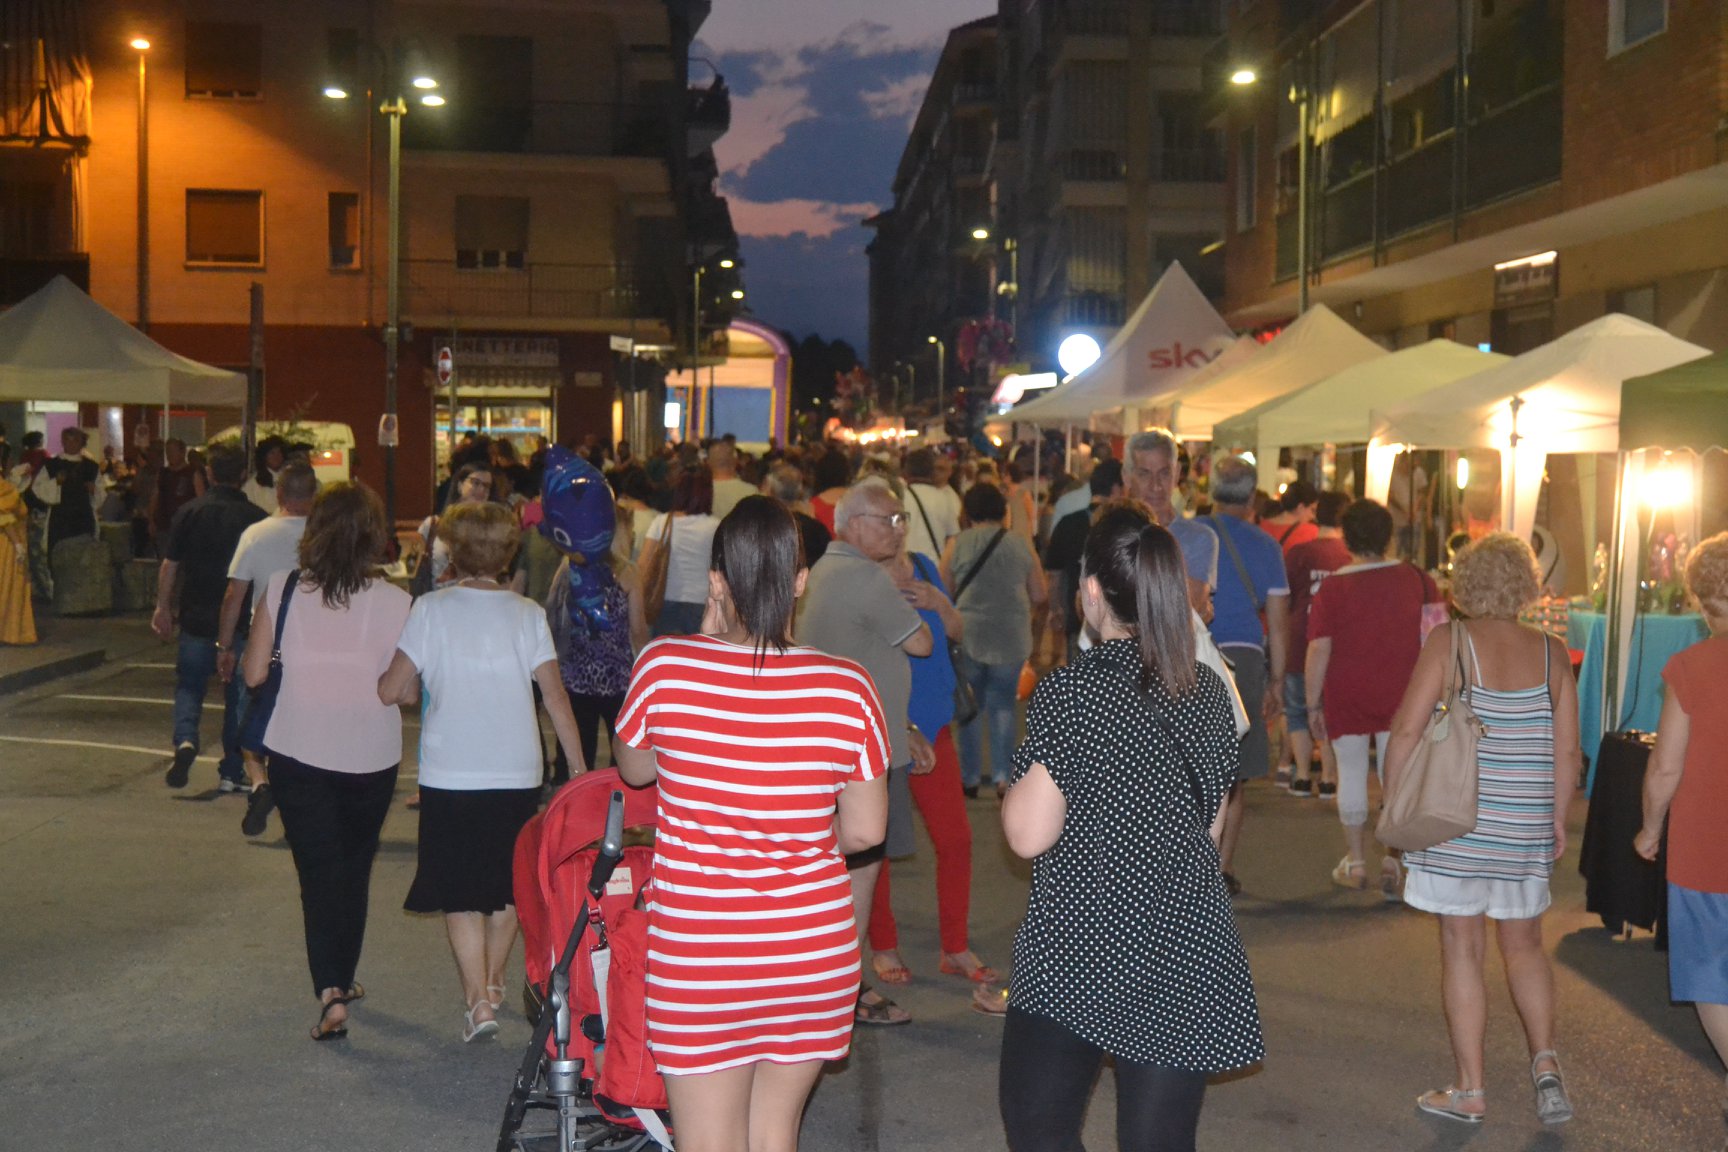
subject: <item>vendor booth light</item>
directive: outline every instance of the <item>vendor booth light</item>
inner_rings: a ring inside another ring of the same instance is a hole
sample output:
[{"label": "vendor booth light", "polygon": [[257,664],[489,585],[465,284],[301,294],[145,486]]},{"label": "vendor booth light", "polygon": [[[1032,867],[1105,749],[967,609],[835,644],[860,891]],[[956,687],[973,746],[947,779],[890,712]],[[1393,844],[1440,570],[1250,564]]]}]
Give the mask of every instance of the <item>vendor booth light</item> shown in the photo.
[{"label": "vendor booth light", "polygon": [[1557,251],[1552,250],[1494,264],[1494,271],[1503,271],[1523,267],[1538,267],[1552,264],[1557,258]]},{"label": "vendor booth light", "polygon": [[1691,495],[1691,477],[1687,469],[1676,465],[1672,460],[1665,459],[1656,469],[1644,475],[1641,486],[1642,500],[1654,510],[1663,510],[1678,507],[1689,503]]},{"label": "vendor booth light", "polygon": [[1075,333],[1065,338],[1060,345],[1057,354],[1058,363],[1066,374],[1070,376],[1077,375],[1089,368],[1100,358],[1102,350],[1097,340],[1087,333]]},{"label": "vendor booth light", "polygon": [[663,416],[663,427],[667,430],[675,430],[681,427],[682,421],[682,404],[678,401],[668,401],[664,403]]},{"label": "vendor booth light", "polygon": [[1460,456],[1456,463],[1455,475],[1457,488],[1462,491],[1468,487],[1470,478],[1470,464],[1467,458]]}]

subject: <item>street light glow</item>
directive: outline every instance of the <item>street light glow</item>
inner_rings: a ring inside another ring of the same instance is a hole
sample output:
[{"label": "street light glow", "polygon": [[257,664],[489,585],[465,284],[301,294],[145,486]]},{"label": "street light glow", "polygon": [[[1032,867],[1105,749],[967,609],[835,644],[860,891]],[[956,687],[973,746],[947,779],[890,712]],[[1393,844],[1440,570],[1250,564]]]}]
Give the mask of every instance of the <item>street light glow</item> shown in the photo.
[{"label": "street light glow", "polygon": [[1251,68],[1242,67],[1233,71],[1230,77],[1230,81],[1233,85],[1246,86],[1255,83],[1257,79],[1257,73]]},{"label": "street light glow", "polygon": [[439,86],[437,80],[427,75],[419,75],[412,78],[411,83],[416,89],[427,90],[435,89]]},{"label": "street light glow", "polygon": [[733,259],[727,258],[720,261],[718,266],[722,269],[731,269],[735,267],[735,262]]},{"label": "street light glow", "polygon": [[733,289],[730,295],[733,300],[743,300],[745,297],[745,292],[741,289]]},{"label": "street light glow", "polygon": [[1059,347],[1057,355],[1058,363],[1066,374],[1070,376],[1077,375],[1089,368],[1100,358],[1102,349],[1095,338],[1085,333],[1075,333],[1064,339]]},{"label": "street light glow", "polygon": [[422,97],[420,102],[426,107],[441,107],[445,105],[446,101],[444,97],[436,94],[429,94]]},{"label": "street light glow", "polygon": [[141,37],[135,37],[130,42],[130,47],[139,51],[148,51],[151,47],[151,43],[147,38]]},{"label": "street light glow", "polygon": [[337,85],[327,85],[323,90],[324,97],[334,100],[343,100],[348,98],[348,92],[343,88]]},{"label": "street light glow", "polygon": [[927,336],[927,343],[935,345],[940,343],[939,339],[933,335]]},{"label": "street light glow", "polygon": [[974,240],[983,241],[990,239],[990,233],[987,227],[981,226],[976,226],[971,231],[971,236]]}]

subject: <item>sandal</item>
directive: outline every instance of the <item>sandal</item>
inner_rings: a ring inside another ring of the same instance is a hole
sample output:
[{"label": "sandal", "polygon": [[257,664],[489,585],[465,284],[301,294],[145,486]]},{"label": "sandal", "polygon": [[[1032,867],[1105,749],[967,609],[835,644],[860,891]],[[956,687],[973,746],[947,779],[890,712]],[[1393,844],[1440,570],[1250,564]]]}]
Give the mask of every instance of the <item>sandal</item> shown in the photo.
[{"label": "sandal", "polygon": [[[1543,1049],[1532,1058],[1531,1075],[1535,1090],[1537,1115],[1544,1125],[1555,1125],[1567,1122],[1573,1118],[1574,1110],[1565,1088],[1559,1060],[1556,1051]],[[1545,1060],[1553,1061],[1553,1070],[1539,1072],[1535,1066]]]},{"label": "sandal", "polygon": [[481,1020],[475,1020],[475,1014],[484,1007],[490,1011],[492,1006],[483,999],[467,1009],[464,1019],[465,1023],[462,1038],[464,1043],[469,1043],[477,1039],[496,1034],[499,1028],[496,1018]]},{"label": "sandal", "polygon": [[1389,855],[1382,858],[1379,886],[1383,900],[1388,903],[1400,903],[1402,898],[1403,871],[1399,859]]},{"label": "sandal", "polygon": [[911,984],[912,974],[903,962],[889,962],[884,960],[883,954],[872,954],[871,967],[878,980],[886,984],[901,986]]},{"label": "sandal", "polygon": [[991,985],[985,985],[974,990],[971,999],[971,1010],[987,1016],[1000,1017],[1005,1015],[1008,1009],[1009,991],[1006,987],[999,987]]},{"label": "sandal", "polygon": [[1479,1100],[1485,1097],[1485,1089],[1458,1090],[1452,1087],[1425,1093],[1417,1098],[1417,1107],[1422,1112],[1470,1124],[1481,1124],[1485,1118],[1485,1112],[1472,1112],[1458,1107],[1458,1102],[1464,1100]]},{"label": "sandal", "polygon": [[502,985],[486,985],[487,1000],[494,1012],[501,1010],[507,991],[507,986]]},{"label": "sandal", "polygon": [[405,800],[405,806],[408,810],[417,811],[421,806],[421,795],[418,789]]},{"label": "sandal", "polygon": [[345,995],[348,1002],[353,1003],[363,1000],[366,994],[364,987],[360,982],[356,981],[351,984]]},{"label": "sandal", "polygon": [[[910,1023],[911,1017],[909,1013],[891,1000],[867,988],[861,988],[855,1007],[855,1024],[871,1026],[896,1026]],[[865,995],[876,995],[876,1000],[870,1004],[866,1002]]]},{"label": "sandal", "polygon": [[966,977],[974,983],[985,985],[1000,983],[1000,976],[995,970],[977,960],[976,955],[972,956],[975,965],[970,971],[955,957],[972,955],[968,952],[956,954],[943,953],[938,969],[942,974]]},{"label": "sandal", "polygon": [[1363,861],[1347,856],[1340,860],[1331,873],[1331,880],[1334,885],[1347,889],[1359,891],[1367,889],[1367,882]]},{"label": "sandal", "polygon": [[323,1003],[320,1017],[309,1034],[314,1041],[328,1041],[347,1037],[346,1019],[330,1028],[324,1027],[332,1009],[338,1006],[347,1006],[350,1002],[350,996],[337,996]]}]

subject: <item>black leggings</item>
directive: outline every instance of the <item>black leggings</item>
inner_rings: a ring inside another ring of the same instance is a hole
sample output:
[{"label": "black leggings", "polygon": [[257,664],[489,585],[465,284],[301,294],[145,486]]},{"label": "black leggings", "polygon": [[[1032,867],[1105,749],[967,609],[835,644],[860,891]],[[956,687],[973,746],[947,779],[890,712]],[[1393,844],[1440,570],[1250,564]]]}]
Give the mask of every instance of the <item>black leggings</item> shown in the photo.
[{"label": "black leggings", "polygon": [[[1085,1152],[1080,1135],[1087,1105],[1105,1053],[1053,1020],[1011,1007],[1006,1016],[999,1075],[999,1105],[1010,1152]],[[1193,1152],[1207,1078],[1205,1073],[1129,1061],[1115,1059],[1117,1086],[1117,1146],[1121,1152]]]},{"label": "black leggings", "polygon": [[[566,691],[578,729],[581,749],[587,767],[591,770],[599,766],[596,762],[599,726],[603,723],[607,731],[609,743],[616,738],[616,721],[624,699],[623,695],[604,697]],[[555,753],[553,783],[560,785],[569,780],[569,767],[561,745],[554,740]]]}]

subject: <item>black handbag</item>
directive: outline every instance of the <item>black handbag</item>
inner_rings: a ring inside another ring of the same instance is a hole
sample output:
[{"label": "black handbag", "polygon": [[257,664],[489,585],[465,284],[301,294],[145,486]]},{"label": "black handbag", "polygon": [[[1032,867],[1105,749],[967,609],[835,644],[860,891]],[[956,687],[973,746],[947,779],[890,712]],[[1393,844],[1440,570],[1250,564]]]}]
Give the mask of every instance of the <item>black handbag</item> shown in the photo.
[{"label": "black handbag", "polygon": [[300,573],[297,568],[287,574],[276,616],[272,651],[268,672],[264,682],[252,690],[239,742],[242,750],[261,755],[267,751],[263,742],[280,690],[282,675],[282,643],[285,619],[294,590],[299,581]]}]

